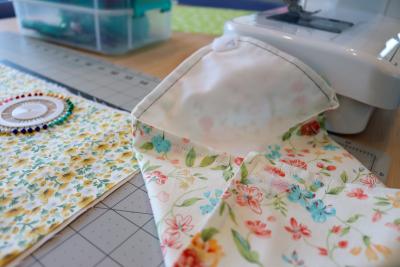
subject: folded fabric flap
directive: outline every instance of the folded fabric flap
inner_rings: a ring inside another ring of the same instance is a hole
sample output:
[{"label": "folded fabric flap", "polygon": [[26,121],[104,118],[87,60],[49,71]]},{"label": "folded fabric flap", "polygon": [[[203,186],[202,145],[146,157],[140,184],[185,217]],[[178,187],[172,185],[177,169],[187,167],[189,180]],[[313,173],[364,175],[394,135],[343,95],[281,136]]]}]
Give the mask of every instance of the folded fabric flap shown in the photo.
[{"label": "folded fabric flap", "polygon": [[221,49],[219,45],[208,46],[200,50],[183,63],[168,77],[142,102],[133,110],[133,116],[143,122],[176,135],[188,138],[195,142],[219,151],[225,151],[231,154],[244,156],[251,151],[263,151],[267,145],[272,143],[291,127],[327,110],[336,108],[338,104],[334,92],[322,78],[308,67],[298,60],[270,46],[251,38],[242,37],[234,40],[234,45],[227,50]]},{"label": "folded fabric flap", "polygon": [[199,231],[211,215],[230,179],[239,168],[241,158],[236,158],[226,153],[221,153],[191,142],[190,140],[176,136],[138,121],[133,124],[134,150],[140,166],[149,196],[161,245],[165,258],[166,265],[171,266],[179,255],[184,246],[190,242],[191,237],[190,233]]}]

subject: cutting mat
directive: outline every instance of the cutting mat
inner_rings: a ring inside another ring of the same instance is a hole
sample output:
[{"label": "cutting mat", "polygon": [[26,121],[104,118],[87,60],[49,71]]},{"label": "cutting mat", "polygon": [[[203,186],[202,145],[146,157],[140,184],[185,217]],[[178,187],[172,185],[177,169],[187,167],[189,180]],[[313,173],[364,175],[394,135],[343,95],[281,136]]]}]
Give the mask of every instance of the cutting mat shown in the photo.
[{"label": "cutting mat", "polygon": [[[150,267],[163,265],[162,255],[147,194],[141,174],[131,180],[100,203],[83,215],[26,259],[20,266],[27,267],[46,267],[71,266],[78,267],[99,266],[103,267],[126,266],[143,266]],[[0,59],[9,61],[11,66],[38,76],[43,79],[57,82],[67,87],[71,92],[92,100],[126,110],[130,110],[159,83],[158,79],[142,73],[123,68],[89,57],[77,52],[33,39],[24,38],[16,34],[6,33],[0,33]],[[366,166],[371,169],[384,180],[388,171],[389,159],[380,152],[359,145],[339,137],[333,137]]]},{"label": "cutting mat", "polygon": [[141,175],[138,175],[131,180],[94,207],[81,216],[22,262],[21,267],[88,267],[92,266],[107,267],[116,267],[120,266],[133,267],[148,267],[163,266],[163,260],[149,201]]},{"label": "cutting mat", "polygon": [[82,92],[93,96],[99,99],[105,99],[110,103],[123,109],[129,111],[146,95],[159,83],[158,79],[142,73],[117,66],[85,55],[66,48],[44,42],[31,38],[26,38],[14,33],[0,32],[0,59],[7,60],[38,73],[67,86],[78,89]]}]

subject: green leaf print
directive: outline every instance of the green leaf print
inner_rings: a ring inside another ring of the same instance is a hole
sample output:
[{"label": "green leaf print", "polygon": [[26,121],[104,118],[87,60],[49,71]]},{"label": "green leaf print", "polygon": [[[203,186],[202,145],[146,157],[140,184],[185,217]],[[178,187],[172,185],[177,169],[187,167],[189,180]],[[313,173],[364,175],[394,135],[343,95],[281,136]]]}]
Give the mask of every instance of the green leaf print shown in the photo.
[{"label": "green leaf print", "polygon": [[232,229],[231,230],[233,236],[234,242],[238,250],[242,257],[246,259],[248,262],[256,264],[260,266],[262,266],[262,265],[259,261],[259,254],[255,251],[251,250],[251,247],[248,241],[239,234],[236,230]]},{"label": "green leaf print", "polygon": [[218,230],[216,228],[212,227],[211,228],[207,228],[203,230],[202,229],[201,236],[202,240],[205,242],[206,242],[212,238],[217,232],[218,234]]},{"label": "green leaf print", "polygon": [[327,192],[327,194],[336,195],[340,194],[343,190],[344,190],[345,186],[337,186],[339,187],[335,187],[331,189]]},{"label": "green leaf print", "polygon": [[234,175],[233,169],[232,166],[229,165],[223,172],[223,176],[225,180],[226,181],[227,181],[233,177]]},{"label": "green leaf print", "polygon": [[378,201],[380,202],[376,202],[375,205],[378,206],[386,206],[391,205],[390,202],[384,201]]},{"label": "green leaf print", "polygon": [[286,141],[290,139],[291,138],[293,133],[297,128],[297,126],[290,128],[282,137],[282,141]]},{"label": "green leaf print", "polygon": [[286,132],[282,137],[282,141],[286,141],[290,139],[292,134],[292,132],[290,131]]},{"label": "green leaf print", "polygon": [[223,215],[226,208],[226,206],[228,210],[228,214],[231,220],[237,225],[236,217],[234,213],[232,208],[231,208],[229,204],[224,201],[223,201],[220,207],[219,211],[219,215],[221,216]]},{"label": "green leaf print", "polygon": [[207,156],[202,159],[200,165],[200,167],[206,167],[214,163],[214,162],[218,156],[219,155],[215,155],[211,156]]},{"label": "green leaf print", "polygon": [[343,236],[349,233],[351,227],[350,226],[346,226],[348,227],[343,228],[340,234],[340,236]]},{"label": "green leaf print", "polygon": [[183,201],[182,204],[176,206],[179,207],[188,207],[193,205],[200,200],[202,200],[202,198],[194,197],[192,198],[190,198]]},{"label": "green leaf print", "polygon": [[234,213],[232,208],[228,205],[228,209],[229,215],[232,221],[237,225],[236,217]]},{"label": "green leaf print", "polygon": [[246,166],[245,163],[243,163],[240,168],[241,176],[241,183],[244,184],[248,184],[248,171]]},{"label": "green leaf print", "polygon": [[194,149],[195,148],[191,148],[189,152],[187,153],[185,162],[187,167],[193,167],[196,157],[196,153]]},{"label": "green leaf print", "polygon": [[275,195],[272,202],[274,209],[278,211],[284,216],[286,216],[287,212],[287,206],[286,202],[284,202],[283,198],[281,196]]},{"label": "green leaf print", "polygon": [[317,118],[317,120],[320,125],[321,129],[326,129],[326,124],[325,126],[326,119],[324,115],[319,115]]},{"label": "green leaf print", "polygon": [[366,235],[363,236],[363,241],[367,248],[368,247],[369,247],[371,243],[370,237]]},{"label": "green leaf print", "polygon": [[222,216],[224,212],[226,204],[224,201],[223,201],[219,210],[219,215]]},{"label": "green leaf print", "polygon": [[153,142],[147,142],[140,146],[141,149],[148,150],[152,150],[154,146],[152,143]]},{"label": "green leaf print", "polygon": [[227,166],[229,165],[221,165],[211,168],[213,170],[224,170],[229,167]]},{"label": "green leaf print", "polygon": [[388,198],[384,197],[376,197],[374,198],[378,201],[374,203],[374,205],[379,206],[388,206],[392,204],[390,203]]},{"label": "green leaf print", "polygon": [[341,179],[343,183],[347,183],[348,179],[348,175],[347,175],[346,171],[343,171],[340,176]]},{"label": "green leaf print", "polygon": [[359,218],[363,216],[364,215],[358,214],[356,214],[352,216],[345,222],[349,223],[353,223],[356,222]]}]

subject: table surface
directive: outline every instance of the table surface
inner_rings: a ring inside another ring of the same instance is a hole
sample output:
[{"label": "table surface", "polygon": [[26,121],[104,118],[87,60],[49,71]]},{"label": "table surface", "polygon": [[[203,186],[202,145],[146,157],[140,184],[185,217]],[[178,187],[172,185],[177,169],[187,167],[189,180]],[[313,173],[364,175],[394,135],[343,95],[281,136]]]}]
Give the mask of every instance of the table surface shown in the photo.
[{"label": "table surface", "polygon": [[[199,34],[178,33],[174,32],[170,40],[149,46],[125,55],[109,57],[85,52],[90,55],[113,63],[119,65],[146,73],[162,79],[167,75],[181,62],[199,48],[211,42],[216,37],[214,36]],[[387,182],[388,187],[393,187],[400,188],[400,148],[400,109],[396,110],[377,110],[373,115],[366,130],[362,133],[355,135],[347,135],[346,138],[358,143],[380,150],[387,154],[391,160],[391,164]],[[16,19],[0,19],[0,31],[9,31],[18,32]]]}]

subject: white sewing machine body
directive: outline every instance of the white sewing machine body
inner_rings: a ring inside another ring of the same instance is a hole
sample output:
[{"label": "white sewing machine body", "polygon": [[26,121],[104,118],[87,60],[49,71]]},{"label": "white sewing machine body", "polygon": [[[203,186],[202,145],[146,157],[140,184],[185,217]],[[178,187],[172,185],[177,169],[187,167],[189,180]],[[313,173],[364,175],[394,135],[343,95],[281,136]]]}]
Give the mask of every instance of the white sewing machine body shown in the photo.
[{"label": "white sewing machine body", "polygon": [[[287,13],[287,7],[233,19],[225,24],[225,33],[231,33],[258,38],[304,61],[328,81],[339,95],[340,108],[328,113],[328,129],[334,132],[348,134],[357,133],[364,130],[374,109],[374,108],[391,109],[396,109],[400,104],[400,1],[394,0],[381,1],[371,0],[335,0],[329,1],[309,0],[302,4],[308,10],[322,10],[316,16],[343,21],[353,25],[340,32],[327,31],[271,19],[274,16]],[[333,25],[324,25],[329,28]]]}]

